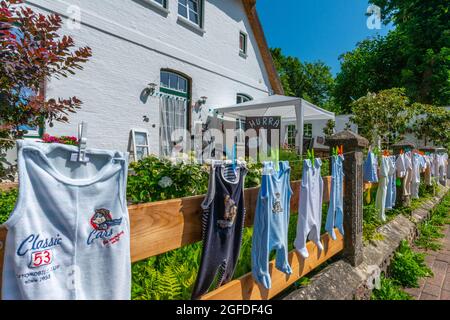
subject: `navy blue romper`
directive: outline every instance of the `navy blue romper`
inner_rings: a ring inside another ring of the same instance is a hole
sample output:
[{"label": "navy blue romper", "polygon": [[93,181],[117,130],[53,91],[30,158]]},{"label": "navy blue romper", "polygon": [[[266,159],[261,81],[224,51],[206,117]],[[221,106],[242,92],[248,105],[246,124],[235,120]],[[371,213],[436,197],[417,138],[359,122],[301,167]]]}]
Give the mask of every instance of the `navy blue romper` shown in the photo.
[{"label": "navy blue romper", "polygon": [[216,282],[216,288],[228,282],[232,279],[237,263],[239,256],[243,230],[245,221],[244,188],[244,180],[247,173],[247,168],[243,165],[236,165],[236,174],[230,165],[224,165],[220,163],[214,163],[211,167],[211,171],[208,190],[208,194],[202,204],[203,211],[202,220],[203,249],[200,267],[192,295],[192,299],[196,299],[207,293],[213,283]]}]

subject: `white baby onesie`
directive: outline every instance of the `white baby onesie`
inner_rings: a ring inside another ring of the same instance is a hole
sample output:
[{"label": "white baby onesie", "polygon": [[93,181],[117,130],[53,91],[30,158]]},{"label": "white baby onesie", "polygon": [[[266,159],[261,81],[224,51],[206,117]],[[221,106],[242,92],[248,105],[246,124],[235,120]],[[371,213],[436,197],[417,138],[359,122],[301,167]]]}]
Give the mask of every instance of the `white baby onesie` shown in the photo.
[{"label": "white baby onesie", "polygon": [[323,180],[321,176],[321,169],[322,163],[320,159],[316,159],[313,165],[309,159],[303,161],[303,173],[300,193],[299,212],[297,226],[297,234],[294,244],[299,253],[305,258],[310,257],[306,245],[307,238],[312,241],[318,246],[320,252],[324,249],[320,239],[321,235],[322,204],[323,200]]}]

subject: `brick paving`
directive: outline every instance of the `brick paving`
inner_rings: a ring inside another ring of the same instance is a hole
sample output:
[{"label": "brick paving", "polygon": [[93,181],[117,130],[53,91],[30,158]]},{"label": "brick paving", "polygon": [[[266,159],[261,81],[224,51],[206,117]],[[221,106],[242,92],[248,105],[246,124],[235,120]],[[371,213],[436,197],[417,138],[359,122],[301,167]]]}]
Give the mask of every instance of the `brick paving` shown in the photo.
[{"label": "brick paving", "polygon": [[408,288],[404,290],[412,295],[417,300],[450,300],[450,226],[446,226],[444,230],[445,237],[441,241],[443,246],[441,250],[437,252],[431,251],[426,251],[427,256],[426,256],[425,260],[427,264],[432,270],[434,274],[434,277],[421,279],[419,283],[420,287],[418,288]]}]

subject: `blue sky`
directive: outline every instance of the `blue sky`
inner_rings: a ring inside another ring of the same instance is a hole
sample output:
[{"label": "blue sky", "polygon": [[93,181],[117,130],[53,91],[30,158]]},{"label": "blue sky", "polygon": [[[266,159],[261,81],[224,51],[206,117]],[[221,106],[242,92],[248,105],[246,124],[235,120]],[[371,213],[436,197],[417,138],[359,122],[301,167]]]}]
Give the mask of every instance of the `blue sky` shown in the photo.
[{"label": "blue sky", "polygon": [[269,46],[282,48],[284,54],[296,56],[302,61],[312,62],[318,60],[323,61],[332,68],[332,72],[336,74],[341,67],[338,59],[341,54],[352,50],[358,42],[368,37],[378,35],[385,35],[393,27],[382,25],[380,30],[367,28],[367,18],[365,14],[369,5],[367,0],[258,0],[257,9],[265,31]]}]

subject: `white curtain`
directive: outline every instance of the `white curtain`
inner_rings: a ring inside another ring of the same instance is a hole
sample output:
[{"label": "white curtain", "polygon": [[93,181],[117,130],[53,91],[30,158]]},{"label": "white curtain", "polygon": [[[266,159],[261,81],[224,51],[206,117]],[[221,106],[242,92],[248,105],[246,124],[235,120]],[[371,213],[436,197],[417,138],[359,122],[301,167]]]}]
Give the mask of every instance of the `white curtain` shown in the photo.
[{"label": "white curtain", "polygon": [[[166,95],[160,97],[160,118],[161,134],[160,139],[161,157],[168,157],[172,156],[173,150],[175,145],[182,145],[185,141],[186,137],[179,135],[175,137],[171,137],[173,132],[178,129],[185,130],[186,128],[186,115],[187,101],[184,99]],[[178,151],[184,151],[183,149]]]}]

